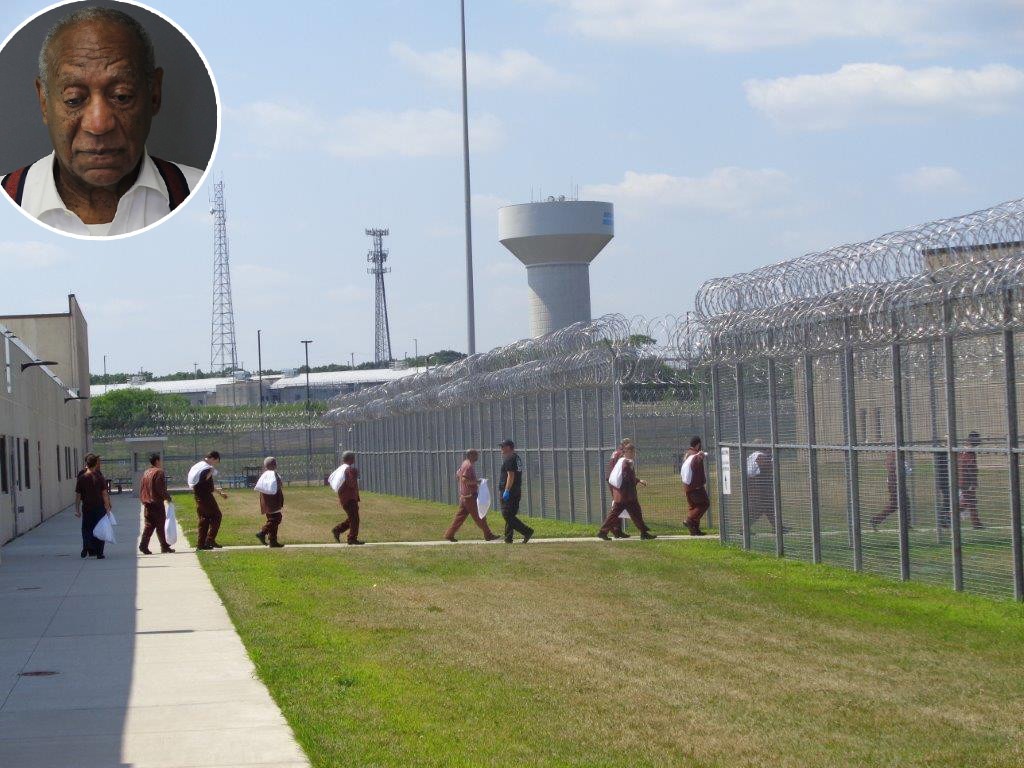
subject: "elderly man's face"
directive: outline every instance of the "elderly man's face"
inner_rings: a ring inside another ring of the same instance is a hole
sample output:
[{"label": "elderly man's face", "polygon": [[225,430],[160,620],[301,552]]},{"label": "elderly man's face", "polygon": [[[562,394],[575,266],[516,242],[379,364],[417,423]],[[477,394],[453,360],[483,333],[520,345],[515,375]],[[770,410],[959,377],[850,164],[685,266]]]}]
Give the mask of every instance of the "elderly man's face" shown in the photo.
[{"label": "elderly man's face", "polygon": [[134,170],[142,157],[153,117],[158,113],[161,104],[162,70],[156,70],[151,86],[146,83],[144,48],[129,29],[120,24],[100,21],[80,24],[66,30],[53,41],[50,53],[49,93],[44,92],[41,82],[36,84],[44,121],[48,128],[62,173],[69,173],[75,181],[90,187],[113,188]]}]

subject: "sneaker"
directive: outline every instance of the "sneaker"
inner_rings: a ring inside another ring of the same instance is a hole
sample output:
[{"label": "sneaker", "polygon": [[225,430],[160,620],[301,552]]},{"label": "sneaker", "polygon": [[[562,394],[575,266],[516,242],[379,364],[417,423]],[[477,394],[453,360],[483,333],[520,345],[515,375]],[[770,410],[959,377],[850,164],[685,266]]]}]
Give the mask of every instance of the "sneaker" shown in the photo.
[{"label": "sneaker", "polygon": [[606,541],[610,541],[611,539],[608,533],[604,531],[599,531],[597,534],[597,538]]},{"label": "sneaker", "polygon": [[613,530],[612,533],[613,536],[618,539],[622,539],[631,538],[631,535],[620,530]]},{"label": "sneaker", "polygon": [[485,541],[489,542],[494,541],[495,541],[502,538],[501,536],[495,534],[491,534],[490,536],[485,537]]},{"label": "sneaker", "polygon": [[271,542],[268,546],[271,548],[283,548],[285,545],[281,543],[274,541],[276,542]]},{"label": "sneaker", "polygon": [[96,554],[96,559],[99,560],[105,559],[106,556],[103,554],[98,554],[97,556]]},{"label": "sneaker", "polygon": [[87,558],[90,553],[87,549],[82,549],[80,555],[81,559]]},{"label": "sneaker", "polygon": [[642,531],[640,537],[643,540],[652,540],[657,538],[658,536],[648,531]]},{"label": "sneaker", "polygon": [[457,539],[453,537],[444,537],[445,540],[451,543],[457,543]]},{"label": "sneaker", "polygon": [[364,545],[365,543],[366,542],[356,539],[346,541],[347,545]]},{"label": "sneaker", "polygon": [[267,546],[267,542],[266,535],[263,531],[258,531],[255,535],[262,545]]},{"label": "sneaker", "polygon": [[211,544],[204,544],[196,547],[196,551],[206,551],[213,550],[214,546]]},{"label": "sneaker", "polygon": [[530,529],[524,536],[522,543],[524,544],[528,543],[534,534],[534,530]]},{"label": "sneaker", "polygon": [[153,553],[149,549],[140,545],[137,549],[144,555],[150,555]]},{"label": "sneaker", "polygon": [[332,535],[336,542],[339,544],[341,543],[340,537],[341,533],[342,532],[337,529],[332,529]]},{"label": "sneaker", "polygon": [[210,544],[210,548],[215,549],[219,549],[223,548],[223,545],[221,545],[215,541],[211,543]]},{"label": "sneaker", "polygon": [[166,547],[161,550],[162,555],[163,554],[174,553],[177,551],[175,549],[170,547]]}]

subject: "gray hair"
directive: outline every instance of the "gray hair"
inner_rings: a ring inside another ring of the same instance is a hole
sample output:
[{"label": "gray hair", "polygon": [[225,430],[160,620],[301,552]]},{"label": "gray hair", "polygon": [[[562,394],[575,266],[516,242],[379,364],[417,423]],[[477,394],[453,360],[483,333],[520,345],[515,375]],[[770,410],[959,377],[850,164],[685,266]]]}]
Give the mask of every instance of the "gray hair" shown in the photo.
[{"label": "gray hair", "polygon": [[138,20],[124,12],[116,9],[103,7],[89,7],[68,14],[56,22],[48,31],[41,47],[38,60],[38,76],[45,94],[49,92],[49,77],[52,66],[51,49],[54,40],[64,31],[77,25],[89,22],[102,21],[119,24],[129,29],[137,38],[143,50],[144,75],[148,85],[152,85],[156,69],[155,51],[150,35]]},{"label": "gray hair", "polygon": [[275,457],[270,456],[264,459],[263,464],[263,468],[266,470],[273,470],[277,468],[277,461]]},{"label": "gray hair", "polygon": [[356,456],[355,452],[351,451],[346,451],[342,454],[341,461],[347,464],[350,460],[353,461],[355,460]]}]

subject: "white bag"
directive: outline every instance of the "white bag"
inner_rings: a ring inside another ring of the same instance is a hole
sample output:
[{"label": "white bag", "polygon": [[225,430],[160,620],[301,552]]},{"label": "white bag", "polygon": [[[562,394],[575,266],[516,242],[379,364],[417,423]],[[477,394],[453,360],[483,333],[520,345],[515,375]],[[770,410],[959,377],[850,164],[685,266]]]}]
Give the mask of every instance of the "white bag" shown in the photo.
[{"label": "white bag", "polygon": [[165,535],[165,539],[171,547],[177,542],[178,534],[178,528],[176,520],[176,512],[175,505],[172,503],[167,505],[166,510]]},{"label": "white bag", "polygon": [[331,474],[328,479],[328,482],[330,486],[336,493],[339,492],[341,487],[344,482],[349,464],[342,464],[335,470]]},{"label": "white bag", "polygon": [[116,543],[113,526],[111,520],[112,516],[108,511],[96,525],[93,530],[93,536],[98,539],[107,543]]},{"label": "white bag", "polygon": [[107,514],[110,520],[111,525],[115,526],[119,524],[118,523],[112,511],[108,511]]},{"label": "white bag", "polygon": [[277,493],[278,487],[276,472],[272,470],[266,470],[260,477],[254,487],[254,491],[269,495],[273,495]]},{"label": "white bag", "polygon": [[755,451],[748,456],[746,470],[747,477],[753,478],[761,475],[761,469],[758,463],[759,456],[765,455],[760,451]]},{"label": "white bag", "polygon": [[622,485],[623,471],[627,459],[624,457],[618,460],[609,477],[608,481],[611,486],[620,490]]},{"label": "white bag", "polygon": [[477,497],[478,515],[484,519],[487,515],[491,505],[491,496],[487,479],[481,479]]}]

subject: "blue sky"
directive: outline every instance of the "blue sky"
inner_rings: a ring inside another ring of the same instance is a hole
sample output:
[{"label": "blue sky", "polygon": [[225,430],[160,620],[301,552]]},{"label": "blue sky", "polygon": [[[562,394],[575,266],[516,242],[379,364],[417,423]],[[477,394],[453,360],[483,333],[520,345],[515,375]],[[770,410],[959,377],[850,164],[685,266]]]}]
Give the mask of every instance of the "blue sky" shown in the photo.
[{"label": "blue sky", "polygon": [[[496,241],[497,207],[581,186],[583,195],[616,203],[616,238],[592,266],[593,313],[676,314],[688,310],[702,280],[1021,196],[1020,126],[1024,108],[1024,4],[1021,0],[815,0],[468,0],[478,336],[482,350],[528,335],[525,271]],[[398,355],[441,348],[465,349],[461,165],[457,68],[458,4],[455,0],[378,0],[372,3],[167,0],[154,6],[182,25],[205,52],[218,79],[225,118],[216,171],[226,178],[240,359],[254,369],[256,329],[263,328],[265,366],[295,366],[309,337],[314,364],[373,356],[373,282],[365,272],[366,226],[390,226],[391,267],[388,286],[394,351]],[[205,190],[183,212],[157,230],[117,243],[83,243],[47,233],[0,204],[0,313],[55,311],[68,291],[77,293],[90,323],[93,371],[107,353],[111,370],[172,371],[209,363],[212,235]],[[40,2],[6,0],[0,8],[0,38],[41,7]]]}]

